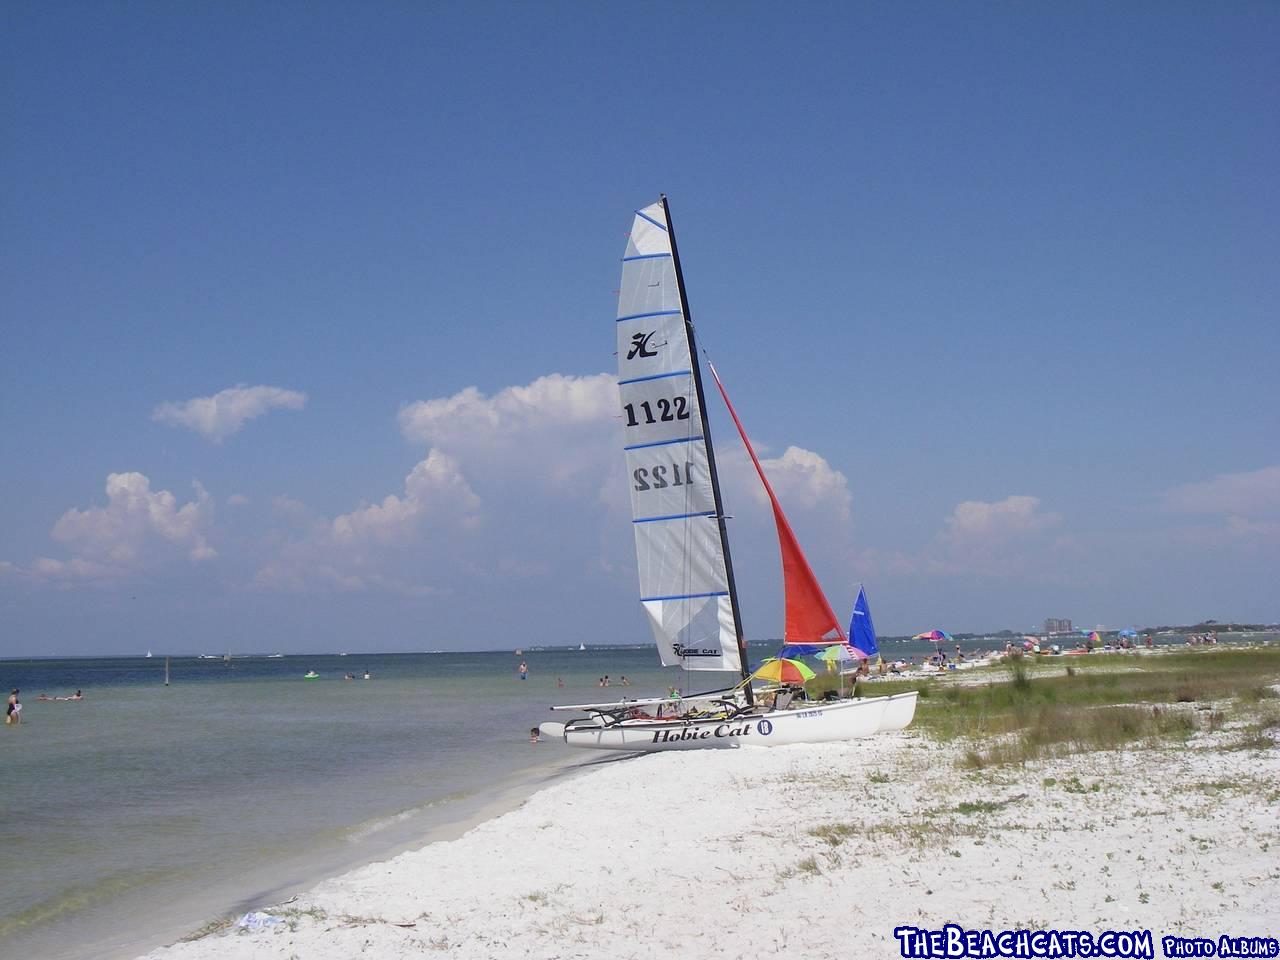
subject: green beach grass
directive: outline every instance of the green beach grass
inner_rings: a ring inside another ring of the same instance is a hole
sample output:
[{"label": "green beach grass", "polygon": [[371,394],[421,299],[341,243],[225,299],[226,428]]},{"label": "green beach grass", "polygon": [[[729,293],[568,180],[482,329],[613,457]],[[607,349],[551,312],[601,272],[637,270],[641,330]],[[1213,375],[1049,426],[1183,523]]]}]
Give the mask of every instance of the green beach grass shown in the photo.
[{"label": "green beach grass", "polygon": [[[1114,750],[1144,743],[1168,745],[1187,740],[1194,732],[1228,730],[1231,736],[1221,749],[1271,749],[1280,726],[1280,698],[1273,686],[1280,683],[1280,647],[1058,657],[1017,656],[1000,664],[914,681],[891,681],[859,684],[858,695],[875,696],[918,690],[920,695],[913,727],[937,741],[968,741],[962,764],[973,769],[1095,750]],[[808,685],[811,697],[838,685],[838,678],[820,676]]]}]

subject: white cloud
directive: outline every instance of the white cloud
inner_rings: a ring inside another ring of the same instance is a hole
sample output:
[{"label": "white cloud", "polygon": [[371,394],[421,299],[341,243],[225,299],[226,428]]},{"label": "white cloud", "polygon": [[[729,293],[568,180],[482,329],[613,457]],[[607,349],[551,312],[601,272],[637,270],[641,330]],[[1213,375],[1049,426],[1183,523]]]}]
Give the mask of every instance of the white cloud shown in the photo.
[{"label": "white cloud", "polygon": [[229,506],[237,507],[249,504],[251,501],[248,496],[241,494],[233,494],[228,496],[226,501]]},{"label": "white cloud", "polygon": [[151,491],[149,478],[138,472],[109,474],[106,483],[107,505],[65,511],[51,529],[51,538],[67,546],[73,555],[70,559],[39,558],[26,569],[7,561],[0,562],[0,572],[49,581],[108,580],[171,562],[173,547],[182,550],[193,564],[217,556],[206,537],[212,526],[213,499],[198,482],[193,483],[196,498],[180,507],[175,496],[167,490]]},{"label": "white cloud", "polygon": [[261,416],[273,409],[301,410],[308,399],[305,393],[271,386],[249,386],[241,384],[208,397],[198,397],[182,402],[165,402],[156,407],[152,414],[153,421],[189,429],[217,442],[239,431],[246,421]]},{"label": "white cloud", "polygon": [[1180,485],[1160,495],[1160,503],[1165,509],[1175,513],[1213,517],[1212,522],[1182,532],[1196,540],[1227,543],[1243,540],[1268,541],[1280,538],[1280,466],[1272,466],[1253,471],[1219,475],[1210,480]]},{"label": "white cloud", "polygon": [[406,478],[404,496],[388,495],[380,504],[364,505],[331,521],[331,533],[334,543],[347,545],[369,541],[385,543],[411,536],[422,518],[432,512],[451,512],[454,516],[469,517],[479,508],[480,501],[459,470],[457,462],[447,455],[433,449],[425,460],[418,463]]},{"label": "white cloud", "polygon": [[84,557],[119,564],[132,564],[140,558],[148,542],[157,538],[187,547],[190,560],[197,561],[214,557],[217,553],[206,543],[205,532],[212,520],[212,499],[199,483],[195,482],[196,499],[180,507],[172,493],[166,490],[151,491],[149,479],[140,472],[109,474],[106,481],[107,506],[68,510],[55,524],[52,533],[54,539],[67,545]]},{"label": "white cloud", "polygon": [[955,541],[968,543],[1001,541],[1031,533],[1056,525],[1061,519],[1057,514],[1040,512],[1040,499],[1033,496],[1013,495],[996,502],[970,501],[960,502],[946,521],[946,535]]},{"label": "white cloud", "polygon": [[[448,531],[454,534],[475,524],[481,501],[464,478],[455,459],[434,449],[406,476],[402,495],[390,494],[377,504],[363,504],[328,521],[306,522],[300,537],[284,543],[258,570],[254,580],[259,587],[297,590],[315,586],[336,588],[344,592],[380,589],[413,595],[426,595],[447,592],[446,588],[409,579],[394,572],[406,567],[422,569],[410,556],[414,547],[426,546],[434,536]],[[275,498],[276,512],[296,523],[305,519],[305,505],[287,498]]]},{"label": "white cloud", "polygon": [[405,407],[399,414],[400,427],[407,438],[424,444],[442,446],[448,449],[471,446],[475,436],[491,440],[495,436],[539,432],[571,425],[606,422],[617,416],[618,398],[615,376],[603,373],[589,376],[546,375],[526,385],[508,387],[488,398],[473,386],[448,397],[416,402]]},{"label": "white cloud", "polygon": [[[780,458],[760,459],[763,469],[785,510],[812,510],[825,509],[832,519],[849,520],[852,498],[845,475],[831,467],[827,460],[815,452],[790,445]],[[756,484],[757,499],[767,503],[767,495],[761,485]]]},{"label": "white cloud", "polygon": [[[621,470],[617,429],[618,404],[615,378],[608,374],[581,376],[553,374],[486,395],[473,386],[449,396],[412,402],[399,412],[398,421],[405,438],[428,449],[405,479],[403,489],[329,519],[306,520],[299,505],[291,511],[278,499],[275,512],[292,514],[293,534],[276,534],[270,557],[260,567],[255,582],[266,588],[307,589],[329,586],[344,590],[388,589],[414,594],[448,592],[464,568],[469,578],[518,573],[525,577],[550,575],[549,542],[558,538],[560,548],[575,538],[598,544],[599,530],[585,524],[587,512],[602,510],[601,501],[626,504],[625,485],[605,483]],[[578,563],[595,565],[588,545]]]}]

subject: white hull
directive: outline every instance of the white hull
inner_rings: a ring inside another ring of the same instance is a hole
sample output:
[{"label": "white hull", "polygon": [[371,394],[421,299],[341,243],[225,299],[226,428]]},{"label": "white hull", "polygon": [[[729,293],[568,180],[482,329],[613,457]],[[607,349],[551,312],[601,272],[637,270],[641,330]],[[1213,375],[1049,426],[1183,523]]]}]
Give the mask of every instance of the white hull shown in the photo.
[{"label": "white hull", "polygon": [[[657,721],[627,721],[604,724],[589,720],[574,721],[563,728],[562,738],[569,746],[616,750],[653,751],[680,749],[736,748],[744,745],[765,746],[850,740],[872,736],[881,730],[886,711],[897,697],[880,697],[828,703],[816,703],[798,708],[728,719],[712,719]],[[906,707],[896,706],[895,723],[905,710],[914,711],[915,694],[906,694],[899,697],[911,699]],[[560,734],[556,724],[545,732]],[[902,727],[911,720],[908,712]]]},{"label": "white hull", "polygon": [[888,702],[881,721],[880,732],[894,732],[902,730],[909,725],[914,716],[918,694],[915,690],[909,693],[897,694],[886,698]]}]

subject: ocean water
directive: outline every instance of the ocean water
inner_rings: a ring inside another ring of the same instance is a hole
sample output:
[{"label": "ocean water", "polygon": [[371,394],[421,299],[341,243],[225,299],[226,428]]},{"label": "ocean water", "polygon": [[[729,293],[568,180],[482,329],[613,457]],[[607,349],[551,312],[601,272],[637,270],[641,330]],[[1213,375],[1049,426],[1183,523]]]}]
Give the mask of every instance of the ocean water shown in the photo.
[{"label": "ocean water", "polygon": [[[163,657],[0,661],[0,689],[22,688],[23,724],[0,727],[0,849],[0,939],[6,955],[62,959],[132,957],[192,932],[209,921],[280,901],[323,878],[424,842],[452,836],[558,778],[602,762],[610,755],[567,749],[557,742],[529,743],[529,727],[550,718],[549,704],[663,695],[672,684],[703,691],[734,680],[723,674],[686,675],[659,667],[655,650],[647,646],[512,652],[334,656],[236,657],[229,662],[175,656],[166,688]],[[886,658],[928,655],[931,643],[894,641],[883,646]],[[752,661],[774,654],[777,643],[752,644]],[[66,696],[83,689],[84,700],[40,702],[38,695]],[[606,692],[597,683],[607,673],[616,683]],[[528,680],[517,678],[521,659],[529,664]],[[615,686],[623,674],[633,681],[629,688]],[[964,643],[966,650],[1003,644]]]},{"label": "ocean water", "polygon": [[[627,695],[661,694],[680,674],[660,669],[653,647],[457,654],[248,657],[230,661],[172,658],[170,686],[163,686],[164,658],[0,661],[0,687],[21,689],[23,724],[0,728],[0,841],[5,865],[0,874],[0,939],[7,955],[69,959],[134,955],[197,929],[207,921],[287,897],[324,876],[385,856],[483,815],[506,798],[510,803],[573,768],[600,761],[554,743],[529,744],[529,727],[550,718],[549,704],[605,700],[597,681],[603,674],[635,680]],[[38,695],[65,696],[83,689],[84,700],[40,702]],[[517,678],[521,658],[529,664],[528,680]]]}]

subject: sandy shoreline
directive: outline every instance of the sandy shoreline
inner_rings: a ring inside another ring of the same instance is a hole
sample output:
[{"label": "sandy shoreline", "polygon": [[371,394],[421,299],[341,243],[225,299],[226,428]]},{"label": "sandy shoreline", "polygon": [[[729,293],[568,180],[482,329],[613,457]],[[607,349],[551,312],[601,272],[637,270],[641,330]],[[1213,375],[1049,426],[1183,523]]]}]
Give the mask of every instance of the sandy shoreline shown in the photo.
[{"label": "sandy shoreline", "polygon": [[[481,823],[456,839],[439,842],[328,880],[284,906],[256,905],[283,920],[271,929],[250,932],[233,928],[147,954],[150,959],[407,957],[438,954],[470,958],[563,957],[651,957],[656,949],[692,957],[767,956],[802,948],[809,957],[898,956],[893,927],[904,924],[936,928],[949,921],[971,928],[1148,929],[1160,936],[1276,935],[1280,928],[1280,821],[1280,751],[1221,751],[1226,734],[1199,734],[1179,747],[1088,754],[967,773],[956,767],[962,747],[934,743],[911,731],[851,743],[662,754],[609,762],[535,793],[517,809]],[[537,749],[565,751],[551,742]]]}]

